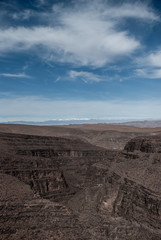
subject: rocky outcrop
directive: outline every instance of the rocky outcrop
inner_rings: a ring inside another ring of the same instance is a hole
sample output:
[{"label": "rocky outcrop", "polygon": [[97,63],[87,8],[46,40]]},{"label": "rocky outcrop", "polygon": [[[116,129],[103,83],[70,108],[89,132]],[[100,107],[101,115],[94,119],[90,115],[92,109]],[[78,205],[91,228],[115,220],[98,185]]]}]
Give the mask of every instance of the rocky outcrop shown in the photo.
[{"label": "rocky outcrop", "polygon": [[161,142],[160,140],[161,136],[159,135],[155,136],[147,137],[143,136],[145,137],[138,137],[131,140],[126,144],[124,150],[127,150],[128,152],[132,152],[137,150],[138,151],[149,153],[161,153]]},{"label": "rocky outcrop", "polygon": [[114,203],[114,214],[125,218],[131,221],[135,221],[140,224],[146,225],[147,227],[158,228],[156,229],[161,229],[161,196],[156,195],[156,194],[142,186],[126,178],[125,178],[123,183],[120,186],[117,197]]}]

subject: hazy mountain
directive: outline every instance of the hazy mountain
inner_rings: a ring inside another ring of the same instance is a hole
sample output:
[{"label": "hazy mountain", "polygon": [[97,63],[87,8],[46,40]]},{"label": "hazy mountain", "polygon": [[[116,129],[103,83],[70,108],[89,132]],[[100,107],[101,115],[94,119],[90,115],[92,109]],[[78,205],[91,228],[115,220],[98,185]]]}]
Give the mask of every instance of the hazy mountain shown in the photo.
[{"label": "hazy mountain", "polygon": [[118,120],[94,119],[68,119],[62,120],[64,119],[58,119],[60,120],[56,120],[38,121],[40,122],[32,121],[13,121],[3,122],[1,123],[8,124],[16,124],[35,125],[61,125],[80,124],[114,124],[127,126],[146,127],[154,128],[157,127],[161,127],[161,120],[154,120],[150,121],[146,120],[141,121],[133,120],[127,120],[125,123],[125,120]]}]

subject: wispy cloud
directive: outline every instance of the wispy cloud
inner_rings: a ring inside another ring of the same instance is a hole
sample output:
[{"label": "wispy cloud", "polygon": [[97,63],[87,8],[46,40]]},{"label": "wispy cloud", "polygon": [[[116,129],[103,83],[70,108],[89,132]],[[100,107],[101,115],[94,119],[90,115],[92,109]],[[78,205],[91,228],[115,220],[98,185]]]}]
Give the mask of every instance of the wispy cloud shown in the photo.
[{"label": "wispy cloud", "polygon": [[91,72],[80,71],[76,71],[72,70],[70,71],[69,72],[69,76],[70,78],[75,80],[78,79],[79,79],[85,82],[86,83],[95,82],[99,82],[104,80],[104,78],[98,75]]},{"label": "wispy cloud", "polygon": [[12,18],[15,20],[28,20],[32,15],[33,17],[33,11],[32,11],[28,9],[27,9],[23,11],[18,13],[14,13],[12,14]]},{"label": "wispy cloud", "polygon": [[155,69],[143,68],[141,69],[136,69],[136,75],[140,77],[152,79],[161,79],[161,69],[157,69],[153,68]]},{"label": "wispy cloud", "polygon": [[152,78],[156,79],[161,78],[161,50],[159,49],[158,51],[152,52],[141,58],[137,60],[138,65],[142,66],[143,67],[136,70],[137,75],[146,78]]},{"label": "wispy cloud", "polygon": [[0,76],[12,78],[31,78],[31,76],[27,75],[24,73],[13,74],[11,73],[0,73]]},{"label": "wispy cloud", "polygon": [[[5,30],[3,26],[0,30],[0,40],[1,38],[0,52],[21,51],[38,48],[41,51],[40,56],[45,55],[49,62],[55,61],[66,62],[87,66],[101,67],[114,60],[123,56],[128,56],[133,53],[141,46],[140,42],[126,30],[127,31],[119,29],[119,25],[122,18],[134,18],[139,19],[142,21],[146,20],[155,21],[159,19],[159,18],[150,7],[144,4],[136,3],[117,5],[113,6],[108,3],[108,1],[97,1],[85,3],[80,1],[70,8],[66,8],[60,5],[53,5],[53,12],[49,13],[48,23],[44,19],[45,23],[43,26],[23,27],[10,27]],[[31,12],[27,11],[23,13],[23,18],[28,18]]]},{"label": "wispy cloud", "polygon": [[44,5],[47,1],[48,0],[36,0],[37,5],[40,6]]},{"label": "wispy cloud", "polygon": [[119,6],[115,7],[111,7],[104,11],[111,17],[109,18],[133,18],[140,19],[144,21],[160,21],[160,16],[155,13],[152,8],[148,6],[145,2],[143,3],[139,2],[131,3],[125,3]]}]

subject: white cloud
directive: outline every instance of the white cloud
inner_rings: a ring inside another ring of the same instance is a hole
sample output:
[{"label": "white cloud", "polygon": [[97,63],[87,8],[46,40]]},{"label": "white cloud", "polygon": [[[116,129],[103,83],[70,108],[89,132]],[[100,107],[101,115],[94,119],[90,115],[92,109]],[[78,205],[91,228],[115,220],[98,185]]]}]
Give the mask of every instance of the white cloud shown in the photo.
[{"label": "white cloud", "polygon": [[[97,1],[81,4],[77,4],[71,8],[66,8],[60,5],[53,5],[53,13],[49,13],[48,25],[31,27],[12,27],[5,29],[4,28],[0,29],[0,52],[18,51],[22,51],[30,49],[37,49],[40,51],[39,56],[43,56],[52,62],[53,61],[68,62],[81,65],[90,65],[96,67],[100,67],[122,56],[127,56],[131,54],[140,47],[140,42],[135,37],[130,35],[128,31],[119,30],[120,19],[130,17],[143,20],[158,20],[158,16],[146,5],[137,3],[120,5],[115,7],[108,4],[109,2]],[[30,14],[29,12],[25,12],[24,17],[28,18]]]},{"label": "white cloud", "polygon": [[76,79],[80,79],[86,83],[93,82],[99,82],[104,80],[103,78],[96,74],[90,72],[78,71],[71,70],[70,72],[69,70],[69,76],[70,78],[75,80]]},{"label": "white cloud", "polygon": [[[87,20],[81,20],[81,26],[67,26],[66,30],[47,27],[43,27],[25,28],[21,27],[14,29],[15,28],[10,28],[6,30],[0,30],[0,37],[1,41],[0,50],[1,52],[10,51],[18,51],[25,50],[40,46],[45,47],[48,52],[53,52],[53,55],[50,55],[50,61],[56,61],[69,62],[76,63],[81,65],[85,65],[102,66],[108,62],[112,61],[116,57],[130,54],[139,47],[139,43],[125,32],[117,32],[111,29],[104,23],[99,23],[87,22]],[[92,28],[94,23],[95,27],[97,23],[97,29]],[[71,25],[72,25],[72,21],[76,23],[76,19],[71,20]]]},{"label": "white cloud", "polygon": [[136,70],[137,75],[146,78],[150,78],[157,79],[161,78],[161,50],[157,50],[159,51],[152,52],[141,58],[137,60],[137,64],[141,66],[143,67]]},{"label": "white cloud", "polygon": [[0,76],[12,78],[31,78],[31,76],[27,75],[24,73],[13,74],[11,73],[0,73]]},{"label": "white cloud", "polygon": [[161,50],[160,50],[153,52],[147,55],[139,60],[141,64],[154,67],[161,67]]},{"label": "white cloud", "polygon": [[161,108],[161,99],[156,101],[151,99],[142,101],[127,101],[123,100],[113,101],[112,100],[106,101],[91,101],[61,100],[63,101],[34,97],[30,96],[22,97],[14,97],[8,98],[3,95],[0,99],[0,106],[1,112],[0,121],[22,120],[31,121],[42,121],[52,119],[78,119],[82,118],[95,119],[109,119],[118,120],[137,119],[135,120],[143,119],[147,119],[151,118],[153,119],[157,119],[161,118],[160,110]]}]

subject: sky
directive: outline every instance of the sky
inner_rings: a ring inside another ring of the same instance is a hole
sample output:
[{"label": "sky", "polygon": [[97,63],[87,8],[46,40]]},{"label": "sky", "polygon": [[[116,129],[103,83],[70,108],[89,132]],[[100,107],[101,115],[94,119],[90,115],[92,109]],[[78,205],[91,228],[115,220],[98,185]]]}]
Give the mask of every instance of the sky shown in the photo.
[{"label": "sky", "polygon": [[15,121],[42,121],[56,119],[96,119],[119,120],[156,120],[161,119],[161,0],[155,0],[138,1],[112,0],[17,0],[0,0],[0,122]]}]

